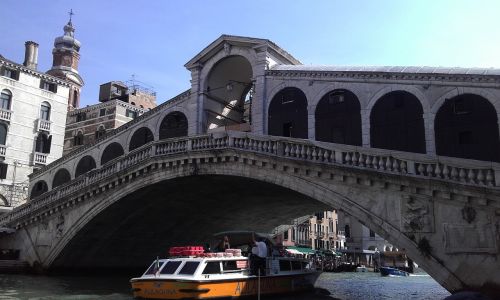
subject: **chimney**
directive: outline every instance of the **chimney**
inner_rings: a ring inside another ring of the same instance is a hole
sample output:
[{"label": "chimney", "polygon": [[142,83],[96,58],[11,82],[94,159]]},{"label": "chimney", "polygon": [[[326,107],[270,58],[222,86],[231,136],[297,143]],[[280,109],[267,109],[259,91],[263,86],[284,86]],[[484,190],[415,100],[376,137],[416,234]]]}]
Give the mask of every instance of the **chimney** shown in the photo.
[{"label": "chimney", "polygon": [[25,59],[23,65],[31,69],[37,70],[38,56],[38,44],[32,41],[28,41],[26,42],[25,43]]}]

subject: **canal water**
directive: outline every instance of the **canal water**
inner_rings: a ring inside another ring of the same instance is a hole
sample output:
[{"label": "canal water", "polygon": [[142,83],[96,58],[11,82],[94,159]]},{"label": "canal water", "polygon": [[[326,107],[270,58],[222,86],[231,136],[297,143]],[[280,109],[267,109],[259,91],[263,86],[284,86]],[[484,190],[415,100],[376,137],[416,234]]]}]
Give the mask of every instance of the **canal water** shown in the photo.
[{"label": "canal water", "polygon": [[[423,273],[416,276],[404,277],[381,277],[379,273],[366,272],[368,273],[322,273],[317,282],[317,289],[315,293],[274,297],[266,297],[262,299],[283,300],[335,300],[340,299],[344,300],[359,299],[402,299],[406,300],[419,299],[443,299],[450,294],[429,276]],[[0,300],[95,300],[133,300],[128,282],[129,277],[111,276],[86,277],[72,276],[45,276],[0,274]]]}]

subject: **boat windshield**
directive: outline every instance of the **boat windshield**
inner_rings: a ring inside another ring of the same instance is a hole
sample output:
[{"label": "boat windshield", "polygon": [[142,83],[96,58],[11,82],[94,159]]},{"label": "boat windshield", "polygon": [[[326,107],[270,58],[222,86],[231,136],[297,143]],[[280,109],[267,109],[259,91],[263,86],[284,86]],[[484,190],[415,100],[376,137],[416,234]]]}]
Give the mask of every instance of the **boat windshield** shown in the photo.
[{"label": "boat windshield", "polygon": [[145,275],[153,275],[161,268],[164,263],[165,262],[161,261],[155,260],[144,274]]},{"label": "boat windshield", "polygon": [[160,272],[160,274],[174,274],[182,262],[183,261],[168,261],[167,263]]},{"label": "boat windshield", "polygon": [[195,261],[197,262],[187,261],[181,269],[178,274],[181,275],[193,275],[198,267],[200,263],[201,262]]}]

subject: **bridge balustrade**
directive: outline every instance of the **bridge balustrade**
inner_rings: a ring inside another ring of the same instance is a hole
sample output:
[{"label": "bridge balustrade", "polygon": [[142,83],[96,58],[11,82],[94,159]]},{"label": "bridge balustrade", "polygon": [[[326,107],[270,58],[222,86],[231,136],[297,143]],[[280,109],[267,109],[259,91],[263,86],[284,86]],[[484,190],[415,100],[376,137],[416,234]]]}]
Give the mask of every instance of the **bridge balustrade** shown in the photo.
[{"label": "bridge balustrade", "polygon": [[496,187],[500,185],[496,180],[496,172],[500,172],[500,165],[496,163],[441,157],[432,157],[422,154],[409,153],[328,143],[308,140],[269,136],[262,136],[249,133],[228,131],[217,135],[208,135],[179,138],[151,142],[136,149],[123,157],[119,157],[107,163],[99,169],[84,174],[75,179],[37,197],[26,204],[16,208],[10,213],[0,219],[0,225],[5,225],[39,210],[44,209],[67,196],[92,185],[97,185],[104,182],[107,178],[127,169],[138,165],[147,159],[187,152],[217,149],[234,149],[258,153],[295,160],[308,161],[315,163],[348,166],[354,168],[369,169],[380,172],[456,182],[468,185]]}]

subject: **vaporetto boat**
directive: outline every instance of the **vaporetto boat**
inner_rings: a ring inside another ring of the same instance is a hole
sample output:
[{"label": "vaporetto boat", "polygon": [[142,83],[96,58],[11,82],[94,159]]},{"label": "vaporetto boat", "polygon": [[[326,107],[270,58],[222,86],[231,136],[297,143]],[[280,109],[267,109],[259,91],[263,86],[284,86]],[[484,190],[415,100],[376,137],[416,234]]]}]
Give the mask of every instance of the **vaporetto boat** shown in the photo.
[{"label": "vaporetto boat", "polygon": [[309,259],[277,256],[266,258],[265,274],[257,275],[250,274],[250,258],[241,255],[241,249],[228,249],[224,252],[214,253],[204,253],[194,248],[189,255],[155,260],[141,277],[131,279],[133,296],[138,299],[207,299],[248,296],[300,292],[314,289],[314,284],[320,273]]}]

